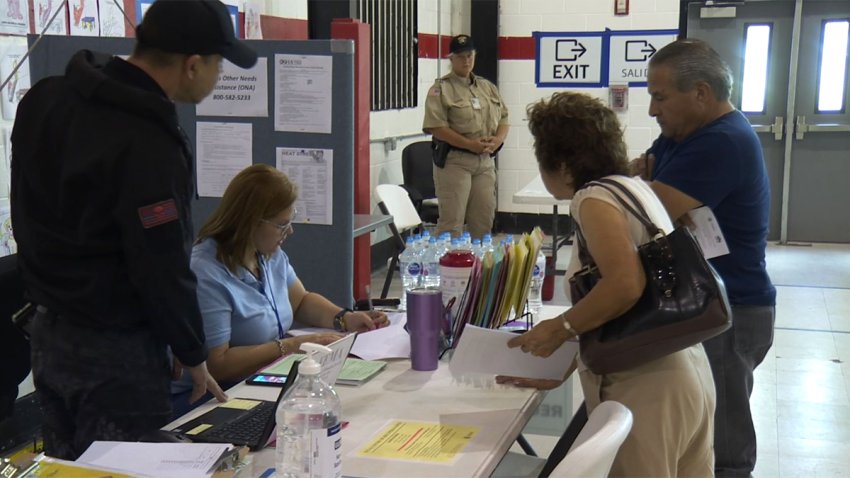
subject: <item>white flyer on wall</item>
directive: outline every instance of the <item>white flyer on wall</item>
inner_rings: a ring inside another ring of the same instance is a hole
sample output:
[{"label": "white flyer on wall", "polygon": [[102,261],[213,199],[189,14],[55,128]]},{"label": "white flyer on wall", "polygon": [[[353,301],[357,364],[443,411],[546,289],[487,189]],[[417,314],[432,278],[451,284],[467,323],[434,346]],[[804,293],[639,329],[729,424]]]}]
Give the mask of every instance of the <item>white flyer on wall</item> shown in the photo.
[{"label": "white flyer on wall", "polygon": [[70,19],[70,31],[71,35],[84,36],[100,36],[100,22],[97,2],[82,0],[70,0],[69,4],[71,12]]},{"label": "white flyer on wall", "polygon": [[[4,120],[14,120],[17,107],[20,101],[30,88],[30,73],[28,59],[23,59],[27,51],[26,39],[22,37],[6,37],[0,43],[5,48],[0,56],[0,74],[3,80],[8,79],[4,89],[0,93],[0,105],[2,105],[2,116]],[[21,66],[15,69],[22,62]]]},{"label": "white flyer on wall", "polygon": [[29,23],[29,8],[27,0],[4,0],[0,2],[0,33],[4,34],[21,35],[25,35],[30,32]]},{"label": "white flyer on wall", "polygon": [[35,33],[41,33],[53,17],[54,20],[46,31],[45,34],[63,35],[67,35],[67,25],[65,3],[63,2],[51,0],[35,0],[33,3],[33,9],[35,29]]},{"label": "white flyer on wall", "polygon": [[298,198],[295,204],[298,214],[293,221],[297,223],[322,224],[329,225],[333,224],[333,149],[280,148],[276,148],[276,165],[279,170],[285,173],[298,189]]},{"label": "white flyer on wall", "polygon": [[261,24],[261,12],[264,10],[263,5],[263,0],[244,0],[243,6],[245,29],[245,39],[263,39]]},{"label": "white flyer on wall", "polygon": [[254,117],[268,117],[268,89],[267,58],[262,57],[257,60],[256,65],[249,69],[243,69],[226,60],[222,61],[222,70],[219,76],[219,80],[212,93],[196,106],[196,115],[201,116],[231,116]]},{"label": "white flyer on wall", "polygon": [[332,55],[289,55],[277,54],[275,58],[275,131],[286,131],[330,134],[332,114]]},{"label": "white flyer on wall", "polygon": [[125,20],[123,12],[113,0],[101,0],[99,6],[101,36],[106,37],[125,37]]},{"label": "white flyer on wall", "polygon": [[13,234],[11,218],[10,205],[8,199],[0,199],[0,257],[11,255],[17,253],[17,244],[14,238]]},{"label": "white flyer on wall", "polygon": [[252,125],[248,123],[229,123],[197,122],[196,135],[198,194],[204,197],[222,197],[225,189],[235,175],[252,164]]}]

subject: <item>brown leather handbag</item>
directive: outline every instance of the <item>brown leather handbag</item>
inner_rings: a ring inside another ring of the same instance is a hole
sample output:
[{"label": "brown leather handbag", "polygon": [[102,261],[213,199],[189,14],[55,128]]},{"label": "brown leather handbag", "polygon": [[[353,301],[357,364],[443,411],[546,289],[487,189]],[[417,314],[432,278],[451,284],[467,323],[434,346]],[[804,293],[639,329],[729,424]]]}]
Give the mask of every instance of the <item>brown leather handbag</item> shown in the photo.
[{"label": "brown leather handbag", "polygon": [[[702,342],[727,330],[732,325],[732,315],[723,281],[705,258],[698,243],[686,227],[679,227],[667,235],[653,224],[641,203],[628,188],[616,181],[604,178],[587,184],[600,186],[610,191],[620,204],[643,224],[653,239],[637,248],[646,276],[646,286],[639,301],[627,312],[595,329],[579,335],[581,360],[594,374],[606,374],[627,370]],[[576,304],[589,292],[601,277],[598,269],[589,254],[581,231],[576,229],[580,258],[583,268],[569,279],[572,300]]]}]

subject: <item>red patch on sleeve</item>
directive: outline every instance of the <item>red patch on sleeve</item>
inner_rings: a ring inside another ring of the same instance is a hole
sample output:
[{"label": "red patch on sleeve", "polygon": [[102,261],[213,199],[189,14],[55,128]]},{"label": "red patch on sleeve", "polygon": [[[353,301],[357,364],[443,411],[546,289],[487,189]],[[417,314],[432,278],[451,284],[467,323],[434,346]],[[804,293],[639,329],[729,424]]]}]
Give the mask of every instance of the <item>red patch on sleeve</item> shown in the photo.
[{"label": "red patch on sleeve", "polygon": [[137,210],[143,227],[147,229],[177,220],[179,216],[175,202],[172,198],[164,201],[141,207]]}]

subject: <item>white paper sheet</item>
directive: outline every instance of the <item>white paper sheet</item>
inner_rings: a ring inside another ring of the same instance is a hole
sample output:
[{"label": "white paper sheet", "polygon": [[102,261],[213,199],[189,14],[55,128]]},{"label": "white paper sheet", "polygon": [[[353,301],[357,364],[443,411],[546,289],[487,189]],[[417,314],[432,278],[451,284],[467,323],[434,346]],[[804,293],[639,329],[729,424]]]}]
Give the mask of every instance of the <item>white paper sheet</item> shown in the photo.
[{"label": "white paper sheet", "polygon": [[708,259],[724,255],[729,254],[729,249],[716,218],[710,208],[705,205],[687,212],[692,224],[691,230],[702,249],[705,258]]},{"label": "white paper sheet", "polygon": [[197,122],[196,138],[197,162],[198,194],[205,197],[222,197],[225,189],[234,176],[239,172],[252,164],[252,125],[248,123],[225,123]]},{"label": "white paper sheet", "polygon": [[0,93],[2,106],[2,115],[4,120],[14,120],[18,104],[31,86],[29,64],[29,60],[25,59],[20,67],[15,72],[15,67],[21,62],[27,50],[26,37],[7,37],[0,40],[0,47],[4,50],[0,58],[0,76],[2,80],[11,79]]},{"label": "white paper sheet", "polygon": [[67,35],[67,24],[65,3],[61,0],[34,0],[33,5],[35,33],[40,34],[44,28],[53,17],[57,10],[61,10],[56,16],[53,22],[44,34],[63,35]]},{"label": "white paper sheet", "polygon": [[17,253],[17,244],[13,235],[9,200],[7,199],[0,198],[0,257],[1,257]]},{"label": "white paper sheet", "polygon": [[282,131],[324,133],[331,134],[332,104],[332,57],[328,55],[285,55],[277,54],[275,58],[275,131]]},{"label": "white paper sheet", "polygon": [[[410,344],[409,335],[404,328],[406,321],[406,313],[388,313],[390,326],[359,334],[350,353],[364,360],[378,360],[392,358],[408,358],[410,354]],[[332,330],[321,328],[301,328],[299,329],[290,329],[287,333],[293,336],[299,336],[318,333],[332,332]]]},{"label": "white paper sheet", "polygon": [[99,36],[100,32],[100,22],[97,2],[90,0],[70,0],[69,4],[70,12],[70,31],[71,35],[86,36]]},{"label": "white paper sheet", "polygon": [[168,443],[121,442],[107,441],[96,441],[75,461],[93,466],[100,466],[162,478],[203,478],[211,476],[211,468],[226,451],[233,447],[228,444]]},{"label": "white paper sheet", "polygon": [[196,115],[201,116],[227,116],[268,117],[268,81],[267,58],[260,57],[255,66],[249,69],[243,69],[226,60],[222,61],[222,71],[219,76],[219,80],[212,93],[196,106]]},{"label": "white paper sheet", "polygon": [[0,33],[18,35],[25,35],[30,32],[29,25],[29,9],[27,0],[2,0],[0,3]]},{"label": "white paper sheet", "polygon": [[263,39],[261,24],[261,13],[263,10],[263,0],[244,0],[243,8],[245,21],[245,39]]},{"label": "white paper sheet", "polygon": [[[99,0],[99,4],[100,8],[99,12],[100,16],[100,28],[101,36],[106,37],[125,37],[125,18],[120,9],[114,0]],[[123,1],[121,5],[123,9]]]},{"label": "white paper sheet", "polygon": [[299,194],[295,205],[298,215],[292,220],[296,223],[323,224],[328,225],[333,224],[333,149],[276,148],[276,167],[287,175],[292,182],[297,185]]},{"label": "white paper sheet", "polygon": [[454,377],[461,378],[466,375],[480,375],[484,374],[560,380],[564,379],[579,349],[579,342],[567,341],[549,357],[544,358],[525,353],[519,348],[508,348],[507,342],[518,335],[515,333],[466,325],[463,330],[460,340],[455,349],[450,364],[450,371]]}]

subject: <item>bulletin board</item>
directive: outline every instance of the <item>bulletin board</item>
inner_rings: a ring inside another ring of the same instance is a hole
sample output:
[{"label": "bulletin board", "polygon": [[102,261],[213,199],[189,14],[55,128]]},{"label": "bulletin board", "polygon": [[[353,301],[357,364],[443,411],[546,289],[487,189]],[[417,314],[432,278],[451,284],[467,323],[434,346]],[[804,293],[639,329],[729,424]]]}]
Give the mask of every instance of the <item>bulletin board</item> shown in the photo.
[{"label": "bulletin board", "polygon": [[[354,211],[353,188],[354,148],[354,45],[350,40],[291,40],[281,41],[251,40],[246,42],[258,52],[259,57],[267,59],[268,110],[266,116],[198,116],[194,105],[178,104],[180,123],[187,134],[194,151],[197,147],[198,123],[235,123],[250,129],[252,162],[277,166],[279,147],[287,151],[314,150],[332,150],[332,180],[325,185],[332,198],[326,224],[295,222],[295,233],[287,239],[283,246],[298,276],[308,290],[320,293],[341,307],[353,304],[353,215]],[[332,67],[332,86],[328,92],[330,108],[327,130],[323,132],[277,131],[275,127],[276,89],[280,87],[275,82],[276,59],[299,57],[321,60]],[[79,50],[84,49],[126,56],[132,52],[135,39],[57,36],[44,36],[29,60],[32,84],[45,77],[62,74],[71,56]],[[216,197],[196,197],[193,203],[193,220],[196,231],[221,200]],[[198,156],[196,150],[196,191],[198,187]],[[38,37],[29,36],[30,45]],[[322,192],[313,187],[312,193]],[[304,210],[298,214],[303,219]]]}]

